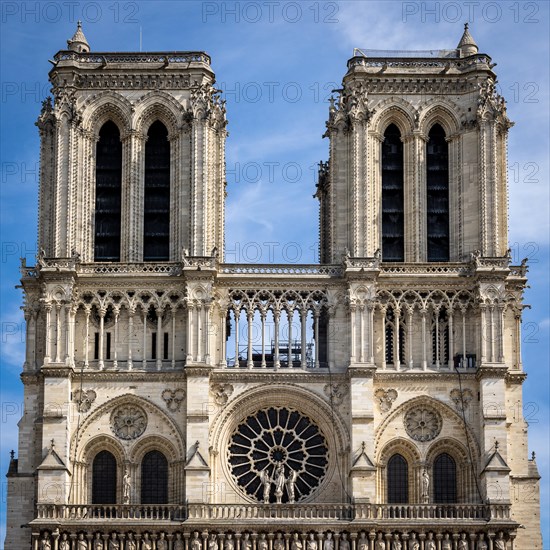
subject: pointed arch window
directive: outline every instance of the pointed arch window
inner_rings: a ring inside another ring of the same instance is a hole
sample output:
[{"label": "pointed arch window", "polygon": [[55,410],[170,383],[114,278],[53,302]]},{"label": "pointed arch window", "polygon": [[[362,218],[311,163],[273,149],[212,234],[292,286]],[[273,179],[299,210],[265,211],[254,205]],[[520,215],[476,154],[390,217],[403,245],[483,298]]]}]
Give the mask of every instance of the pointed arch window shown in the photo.
[{"label": "pointed arch window", "polygon": [[107,121],[100,130],[99,137],[96,147],[96,177],[95,218],[94,261],[120,261],[121,221],[121,211],[122,147],[119,129],[112,121]]},{"label": "pointed arch window", "polygon": [[[397,356],[396,351],[397,350],[396,345],[397,341],[396,332],[396,318],[394,310],[390,307],[386,312],[385,335],[385,360],[387,365],[395,365]],[[399,363],[405,363],[405,319],[400,316],[399,331]]]},{"label": "pointed arch window", "polygon": [[449,182],[448,145],[444,130],[439,124],[435,124],[430,130],[426,156],[427,174],[426,178],[427,192],[427,209],[426,213],[427,231],[427,260],[436,262],[449,261]]},{"label": "pointed arch window", "polygon": [[403,145],[400,132],[395,124],[390,124],[384,134],[384,141],[382,146],[382,261],[404,261],[404,179],[403,156]]},{"label": "pointed arch window", "polygon": [[156,121],[150,126],[145,147],[145,159],[143,237],[143,261],[169,261],[170,197],[170,146],[167,129],[160,121]]},{"label": "pointed arch window", "polygon": [[456,462],[448,453],[442,453],[436,457],[433,468],[434,488],[434,503],[457,503],[457,483]]},{"label": "pointed arch window", "polygon": [[162,452],[156,450],[146,453],[142,460],[141,469],[141,504],[166,504],[168,501],[168,463],[166,458]]},{"label": "pointed arch window", "polygon": [[408,488],[409,483],[408,478],[408,464],[405,458],[399,454],[395,454],[388,460],[387,473],[387,486],[388,504],[394,504],[398,503],[403,504],[408,503],[409,499]]},{"label": "pointed arch window", "polygon": [[108,451],[104,450],[99,452],[94,458],[92,468],[92,504],[116,504],[117,474],[117,465],[115,457]]}]

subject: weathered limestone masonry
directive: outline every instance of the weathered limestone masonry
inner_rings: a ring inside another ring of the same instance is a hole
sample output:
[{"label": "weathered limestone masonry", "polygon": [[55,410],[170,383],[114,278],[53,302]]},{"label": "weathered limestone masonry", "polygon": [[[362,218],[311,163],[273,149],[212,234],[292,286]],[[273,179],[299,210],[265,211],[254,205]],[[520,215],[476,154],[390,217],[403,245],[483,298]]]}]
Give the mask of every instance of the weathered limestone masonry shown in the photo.
[{"label": "weathered limestone masonry", "polygon": [[355,51],[337,97],[331,101],[327,126],[331,157],[319,170],[321,265],[244,265],[223,263],[226,109],[216,90],[209,56],[202,52],[146,53],[93,53],[80,27],[66,49],[56,53],[50,76],[54,101],[46,99],[37,123],[42,141],[39,216],[39,256],[35,267],[21,266],[27,336],[22,378],[26,398],[17,458],[13,455],[8,474],[7,550],[541,550],[538,472],[534,455],[528,459],[527,425],[522,415],[521,321],[527,266],[512,266],[507,244],[507,133],[511,126],[503,99],[496,94],[492,58],[480,53],[467,27],[457,49],[434,52]]}]

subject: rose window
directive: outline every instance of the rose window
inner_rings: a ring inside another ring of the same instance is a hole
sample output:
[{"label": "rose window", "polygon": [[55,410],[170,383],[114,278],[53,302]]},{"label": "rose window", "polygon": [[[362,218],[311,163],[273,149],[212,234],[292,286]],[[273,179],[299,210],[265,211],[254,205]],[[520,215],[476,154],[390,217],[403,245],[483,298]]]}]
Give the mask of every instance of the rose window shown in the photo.
[{"label": "rose window", "polygon": [[122,405],[114,410],[111,416],[111,428],[116,435],[120,438],[126,440],[134,439],[143,434],[147,426],[147,416],[145,412],[141,407],[133,405]]},{"label": "rose window", "polygon": [[442,425],[442,420],[440,415],[435,409],[424,407],[413,409],[407,412],[404,419],[405,428],[409,436],[418,441],[423,442],[432,440],[440,433]]},{"label": "rose window", "polygon": [[[325,476],[328,464],[328,448],[325,437],[311,419],[299,412],[282,407],[273,407],[259,411],[248,417],[237,427],[230,440],[228,451],[229,467],[236,482],[247,494],[263,503],[267,484],[269,488],[269,502],[276,502],[277,486],[283,491],[281,501],[284,503],[292,500],[288,492],[294,490],[294,498],[296,502],[305,498],[317,488]],[[282,470],[285,481],[284,486],[277,478]],[[292,475],[294,482],[288,482]]]}]

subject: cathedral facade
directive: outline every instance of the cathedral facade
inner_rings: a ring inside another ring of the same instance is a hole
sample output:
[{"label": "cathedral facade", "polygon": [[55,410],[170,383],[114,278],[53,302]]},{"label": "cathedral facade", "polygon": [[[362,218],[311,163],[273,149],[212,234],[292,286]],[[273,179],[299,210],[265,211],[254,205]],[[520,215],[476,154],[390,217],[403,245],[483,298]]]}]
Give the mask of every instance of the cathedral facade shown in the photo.
[{"label": "cathedral facade", "polygon": [[336,97],[330,103],[326,134],[330,144],[329,161],[320,163],[316,196],[320,203],[320,264],[311,265],[249,265],[224,263],[224,231],[226,114],[206,52],[124,53],[92,52],[80,26],[66,48],[55,55],[50,75],[53,98],[45,100],[37,124],[40,132],[39,253],[35,266],[21,265],[27,345],[23,374],[25,413],[19,423],[19,447],[9,466],[7,550],[541,550],[538,470],[527,449],[527,425],[522,416],[521,322],[527,266],[512,264],[507,246],[507,135],[511,125],[503,98],[496,94],[492,58],[480,52],[467,27],[456,49],[422,52],[355,51]]}]

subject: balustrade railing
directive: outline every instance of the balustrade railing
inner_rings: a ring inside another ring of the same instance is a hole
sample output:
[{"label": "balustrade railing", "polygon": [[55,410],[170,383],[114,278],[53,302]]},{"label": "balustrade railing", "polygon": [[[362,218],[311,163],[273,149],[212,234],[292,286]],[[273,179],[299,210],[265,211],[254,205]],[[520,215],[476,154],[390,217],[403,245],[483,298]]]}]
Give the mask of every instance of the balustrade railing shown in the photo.
[{"label": "balustrade railing", "polygon": [[259,520],[276,519],[301,521],[306,520],[333,520],[337,521],[394,520],[425,520],[430,522],[462,520],[471,521],[507,521],[511,519],[509,504],[414,504],[402,505],[365,503],[361,504],[297,504],[293,505],[205,504],[170,505],[78,505],[38,504],[36,520],[93,521],[101,522],[112,519],[121,519],[131,521],[187,521],[191,522],[237,520]]}]

